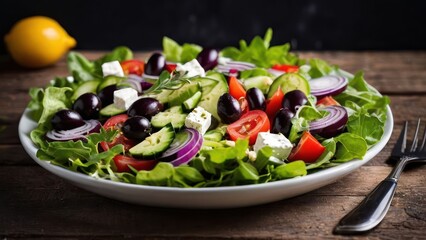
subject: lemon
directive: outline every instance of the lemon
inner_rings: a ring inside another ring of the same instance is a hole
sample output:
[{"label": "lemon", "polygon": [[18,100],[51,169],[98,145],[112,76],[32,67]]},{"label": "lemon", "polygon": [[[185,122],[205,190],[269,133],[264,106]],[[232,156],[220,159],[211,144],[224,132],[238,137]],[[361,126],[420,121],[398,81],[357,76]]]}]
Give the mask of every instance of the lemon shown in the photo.
[{"label": "lemon", "polygon": [[61,26],[58,22],[50,18],[42,16],[35,16],[31,17],[25,18],[16,23],[8,34],[4,38],[7,48],[14,60],[19,64],[25,67],[32,68],[38,68],[51,65],[58,61],[68,50],[76,45],[76,40],[70,36],[68,34]]}]

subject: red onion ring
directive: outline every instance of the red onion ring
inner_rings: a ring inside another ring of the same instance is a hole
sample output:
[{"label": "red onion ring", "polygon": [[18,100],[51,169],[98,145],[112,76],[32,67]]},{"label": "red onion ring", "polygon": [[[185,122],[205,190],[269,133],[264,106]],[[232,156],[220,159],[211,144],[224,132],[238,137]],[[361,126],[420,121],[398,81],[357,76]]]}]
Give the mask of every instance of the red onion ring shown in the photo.
[{"label": "red onion ring", "polygon": [[142,85],[141,83],[143,82],[138,82],[138,81],[134,79],[128,78],[127,80],[122,83],[122,84],[126,84],[130,86],[132,88],[138,91],[138,93],[142,93]]},{"label": "red onion ring", "polygon": [[231,69],[236,69],[234,70],[242,71],[252,69],[256,67],[254,64],[246,62],[236,61],[230,61],[226,63],[227,64],[217,66],[217,70],[222,73],[229,73]]},{"label": "red onion ring", "polygon": [[203,140],[202,135],[196,130],[191,128],[187,128],[183,130],[187,136],[184,142],[180,143],[176,146],[172,146],[167,150],[163,153],[159,159],[159,161],[166,161],[171,163],[172,165],[177,166],[188,163],[198,152],[201,148]]},{"label": "red onion ring", "polygon": [[285,71],[275,70],[277,69],[268,68],[270,69],[267,69],[268,72],[277,77],[278,76],[279,76],[286,73]]},{"label": "red onion ring", "polygon": [[313,134],[317,134],[325,138],[330,138],[336,136],[344,131],[345,128],[348,121],[348,116],[347,112],[345,108],[341,106],[328,106],[323,108],[319,108],[319,110],[324,110],[330,113],[326,115],[326,116],[320,119],[310,122],[309,131]]},{"label": "red onion ring", "polygon": [[311,94],[315,96],[320,99],[326,96],[334,96],[339,94],[345,90],[348,84],[348,82],[347,78],[341,76],[331,75],[330,75],[322,77],[313,79],[312,78],[309,82],[311,90]]},{"label": "red onion ring", "polygon": [[68,130],[52,130],[46,133],[46,136],[45,136],[48,141],[67,141],[71,140],[76,141],[81,140],[85,141],[88,134],[96,132],[100,132],[99,131],[101,127],[101,123],[97,120],[96,120],[90,119],[92,120],[86,120],[84,125],[83,125],[79,127]]}]

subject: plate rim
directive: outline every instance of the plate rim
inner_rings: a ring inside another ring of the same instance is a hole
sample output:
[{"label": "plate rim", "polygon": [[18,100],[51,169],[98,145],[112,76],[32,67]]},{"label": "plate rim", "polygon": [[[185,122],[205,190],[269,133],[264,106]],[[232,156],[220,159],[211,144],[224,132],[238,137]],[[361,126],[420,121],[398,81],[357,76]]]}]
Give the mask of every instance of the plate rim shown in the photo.
[{"label": "plate rim", "polygon": [[[393,131],[394,121],[392,112],[389,104],[387,107],[387,119],[385,125],[385,130],[379,142],[369,149],[363,159],[354,159],[345,163],[310,174],[305,176],[281,180],[265,183],[244,185],[194,188],[185,188],[161,186],[153,186],[133,184],[132,183],[118,182],[112,180],[96,178],[90,176],[82,173],[70,171],[70,170],[52,164],[47,161],[41,160],[36,157],[37,148],[30,139],[29,132],[23,130],[29,126],[23,126],[27,123],[24,121],[32,121],[36,127],[36,123],[28,117],[29,109],[26,108],[20,119],[18,130],[20,141],[28,155],[41,166],[50,172],[60,177],[74,182],[75,178],[88,181],[92,183],[100,183],[112,186],[118,186],[133,189],[173,192],[182,192],[195,193],[200,192],[204,193],[209,192],[216,192],[239,191],[256,190],[260,188],[290,185],[296,184],[310,180],[315,180],[325,175],[334,174],[332,173],[350,171],[338,177],[338,179],[354,171],[358,168],[367,163],[381,151],[385,147],[391,136]],[[65,174],[75,177],[72,178],[62,175]]]}]

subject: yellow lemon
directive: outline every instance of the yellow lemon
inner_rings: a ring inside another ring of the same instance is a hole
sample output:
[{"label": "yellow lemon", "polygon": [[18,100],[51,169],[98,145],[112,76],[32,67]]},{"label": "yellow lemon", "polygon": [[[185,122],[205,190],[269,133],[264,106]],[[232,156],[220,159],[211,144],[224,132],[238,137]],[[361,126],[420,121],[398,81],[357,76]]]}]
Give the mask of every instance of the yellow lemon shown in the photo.
[{"label": "yellow lemon", "polygon": [[6,45],[13,59],[19,64],[25,67],[34,68],[38,68],[47,66],[53,64],[59,60],[68,50],[76,45],[76,40],[70,36],[68,34],[59,24],[58,22],[50,18],[42,16],[33,16],[21,20],[16,23],[8,34],[4,38]]}]

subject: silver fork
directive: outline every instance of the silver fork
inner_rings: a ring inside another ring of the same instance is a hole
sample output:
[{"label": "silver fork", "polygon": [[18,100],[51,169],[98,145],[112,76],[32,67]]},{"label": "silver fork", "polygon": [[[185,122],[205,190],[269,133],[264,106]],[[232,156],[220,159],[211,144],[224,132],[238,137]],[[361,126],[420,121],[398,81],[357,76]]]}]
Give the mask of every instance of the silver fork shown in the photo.
[{"label": "silver fork", "polygon": [[335,234],[352,234],[361,233],[370,230],[379,224],[385,216],[389,208],[396,189],[398,180],[404,168],[408,163],[415,162],[426,162],[426,150],[425,146],[426,136],[426,128],[425,128],[420,146],[418,146],[419,138],[420,119],[419,118],[412,142],[411,147],[407,149],[407,139],[408,123],[406,121],[403,129],[391,154],[391,158],[397,160],[396,164],[391,172],[373,191],[369,193],[363,201],[355,208],[340,220],[334,231]]}]

